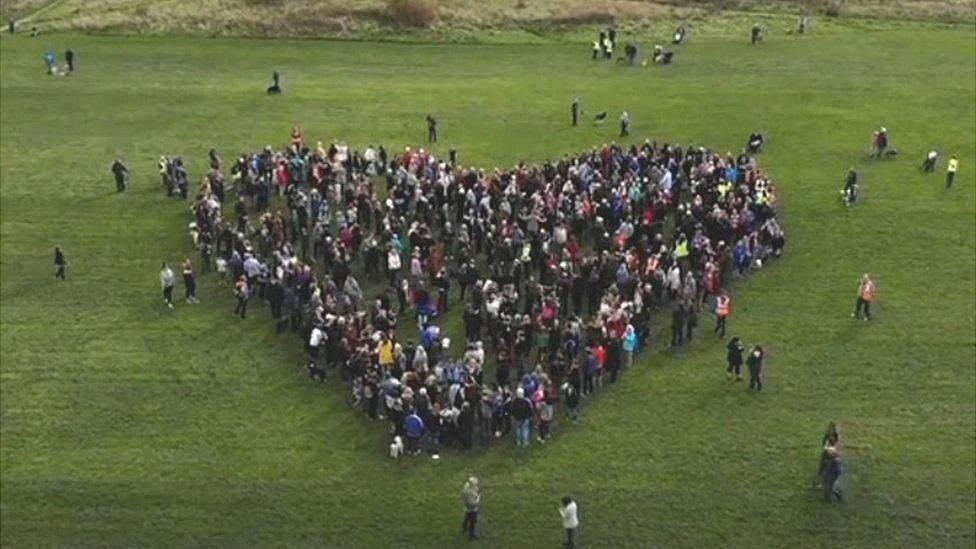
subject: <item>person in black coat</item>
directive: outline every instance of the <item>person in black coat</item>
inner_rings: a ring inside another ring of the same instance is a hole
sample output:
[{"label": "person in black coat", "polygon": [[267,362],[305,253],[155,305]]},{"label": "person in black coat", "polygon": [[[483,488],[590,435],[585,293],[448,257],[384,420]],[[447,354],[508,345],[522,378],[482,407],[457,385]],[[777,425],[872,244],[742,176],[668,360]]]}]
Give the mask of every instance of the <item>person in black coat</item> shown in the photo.
[{"label": "person in black coat", "polygon": [[75,68],[74,63],[75,54],[70,48],[65,52],[65,56],[67,67],[67,72],[69,75],[73,73]]},{"label": "person in black coat", "polygon": [[743,354],[744,348],[739,337],[733,337],[726,346],[727,350],[727,379],[732,379],[733,374],[738,381],[742,381],[741,368],[743,361]]},{"label": "person in black coat", "polygon": [[66,280],[66,276],[65,273],[68,263],[64,254],[60,247],[56,246],[55,250],[54,263],[56,266],[56,279]]},{"label": "person in black coat", "polygon": [[126,179],[129,173],[128,168],[117,158],[111,166],[111,171],[115,179],[117,192],[122,192],[126,190]]},{"label": "person in black coat", "polygon": [[685,317],[685,312],[684,303],[678,302],[674,307],[672,314],[672,331],[671,346],[678,346],[684,344]]},{"label": "person in black coat", "polygon": [[762,390],[762,372],[764,356],[764,350],[760,345],[756,345],[750,353],[746,363],[749,371],[750,379],[749,389],[755,388],[760,391]]}]

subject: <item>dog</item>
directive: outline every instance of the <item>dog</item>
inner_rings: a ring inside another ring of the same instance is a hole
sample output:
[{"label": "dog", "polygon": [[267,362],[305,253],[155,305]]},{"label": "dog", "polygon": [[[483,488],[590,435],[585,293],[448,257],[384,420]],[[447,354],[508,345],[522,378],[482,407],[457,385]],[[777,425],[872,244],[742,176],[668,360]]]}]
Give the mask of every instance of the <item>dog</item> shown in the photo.
[{"label": "dog", "polygon": [[899,153],[897,149],[895,148],[887,148],[883,153],[883,155],[882,155],[884,159],[892,159],[896,157]]},{"label": "dog", "polygon": [[608,114],[605,110],[604,112],[599,113],[594,116],[594,121],[598,123],[602,123],[606,121],[608,116]]},{"label": "dog", "polygon": [[391,458],[396,459],[405,452],[404,445],[401,436],[395,436],[389,447],[389,453]]},{"label": "dog", "polygon": [[327,374],[325,370],[319,367],[313,362],[309,362],[306,366],[310,378],[314,380],[317,379],[320,383],[324,383],[326,380]]},{"label": "dog", "polygon": [[270,95],[275,95],[283,93],[280,87],[281,86],[276,85],[272,85],[267,88],[267,94]]}]

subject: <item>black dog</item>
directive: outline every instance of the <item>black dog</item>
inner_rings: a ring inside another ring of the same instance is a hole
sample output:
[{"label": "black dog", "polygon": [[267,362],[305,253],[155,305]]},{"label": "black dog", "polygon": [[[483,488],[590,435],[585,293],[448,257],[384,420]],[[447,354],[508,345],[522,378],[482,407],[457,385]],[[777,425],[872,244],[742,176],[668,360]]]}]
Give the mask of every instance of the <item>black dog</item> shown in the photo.
[{"label": "black dog", "polygon": [[605,111],[598,114],[594,116],[594,121],[600,123],[606,121],[608,115],[609,114]]},{"label": "black dog", "polygon": [[315,380],[316,378],[321,383],[326,382],[327,373],[323,368],[318,367],[314,361],[307,363],[306,368],[311,379]]}]

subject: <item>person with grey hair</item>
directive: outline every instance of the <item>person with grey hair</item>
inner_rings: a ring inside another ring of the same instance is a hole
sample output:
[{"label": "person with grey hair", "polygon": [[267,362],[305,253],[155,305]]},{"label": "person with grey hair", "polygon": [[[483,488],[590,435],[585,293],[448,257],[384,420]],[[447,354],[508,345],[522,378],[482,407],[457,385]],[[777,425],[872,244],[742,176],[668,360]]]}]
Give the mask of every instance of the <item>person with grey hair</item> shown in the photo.
[{"label": "person with grey hair", "polygon": [[472,475],[465,483],[462,489],[461,496],[464,509],[464,518],[462,524],[462,533],[468,535],[470,539],[476,539],[476,526],[480,509],[481,497],[481,493],[477,477]]},{"label": "person with grey hair", "polygon": [[159,275],[164,302],[168,308],[173,309],[172,295],[177,280],[172,269],[164,262],[162,265]]}]

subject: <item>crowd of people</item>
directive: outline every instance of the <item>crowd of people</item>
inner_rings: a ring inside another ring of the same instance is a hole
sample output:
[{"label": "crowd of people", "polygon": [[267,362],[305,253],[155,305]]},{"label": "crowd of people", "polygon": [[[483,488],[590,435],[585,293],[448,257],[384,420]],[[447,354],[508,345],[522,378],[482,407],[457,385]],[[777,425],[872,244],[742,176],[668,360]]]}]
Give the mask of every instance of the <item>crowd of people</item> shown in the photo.
[{"label": "crowd of people", "polygon": [[[648,141],[628,146],[612,144],[537,165],[521,163],[509,169],[479,170],[411,148],[391,158],[383,147],[354,151],[342,143],[308,145],[300,128],[294,128],[288,148],[242,154],[227,168],[215,151],[191,207],[195,220],[189,225],[205,271],[213,264],[233,280],[237,315],[244,319],[249,299],[266,300],[279,331],[299,332],[316,367],[338,369],[345,379],[356,379],[361,405],[372,418],[389,420],[391,434],[405,442],[407,453],[435,452],[444,445],[465,449],[513,434],[519,447],[548,441],[559,405],[571,419],[577,417],[581,401],[634,365],[636,353],[650,344],[653,311],[670,308],[681,321],[673,346],[689,344],[699,313],[716,313],[716,337],[723,337],[730,308],[727,285],[781,253],[786,241],[773,209],[775,187],[745,149],[738,155]],[[454,349],[436,319],[455,306],[463,311],[464,335]],[[416,331],[402,327],[403,319],[416,319]]]}]

